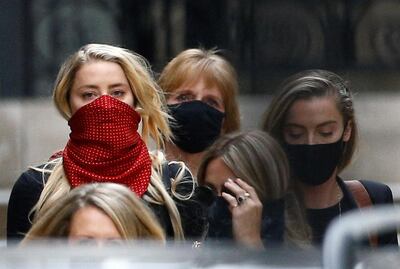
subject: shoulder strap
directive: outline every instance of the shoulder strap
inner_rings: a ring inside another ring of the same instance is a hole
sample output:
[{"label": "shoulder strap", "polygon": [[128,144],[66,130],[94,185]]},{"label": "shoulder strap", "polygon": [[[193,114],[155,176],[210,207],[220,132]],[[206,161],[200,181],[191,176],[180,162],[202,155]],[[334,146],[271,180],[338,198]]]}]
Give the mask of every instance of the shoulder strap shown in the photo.
[{"label": "shoulder strap", "polygon": [[372,201],[369,195],[369,194],[361,182],[357,180],[350,180],[344,182],[352,194],[355,200],[358,207],[358,208],[369,207],[373,205]]},{"label": "shoulder strap", "polygon": [[[362,183],[358,180],[347,180],[349,181],[344,181],[347,187],[350,191],[354,198],[358,208],[362,208],[369,207],[373,205],[371,198],[368,192]],[[375,235],[370,235],[369,238],[370,245],[374,247],[378,246],[378,237]]]}]

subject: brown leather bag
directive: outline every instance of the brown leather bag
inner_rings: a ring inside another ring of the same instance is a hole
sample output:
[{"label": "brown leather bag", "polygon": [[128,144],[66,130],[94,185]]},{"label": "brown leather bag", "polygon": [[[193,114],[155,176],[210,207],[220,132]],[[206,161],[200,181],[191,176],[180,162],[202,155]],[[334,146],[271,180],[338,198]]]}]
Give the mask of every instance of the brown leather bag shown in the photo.
[{"label": "brown leather bag", "polygon": [[[348,189],[349,189],[353,196],[355,200],[358,207],[359,208],[369,207],[373,205],[372,201],[369,194],[365,188],[360,181],[356,180],[347,180],[349,181],[344,181]],[[371,246],[374,247],[378,246],[378,239],[377,235],[371,235],[370,233],[369,237],[369,241]]]}]

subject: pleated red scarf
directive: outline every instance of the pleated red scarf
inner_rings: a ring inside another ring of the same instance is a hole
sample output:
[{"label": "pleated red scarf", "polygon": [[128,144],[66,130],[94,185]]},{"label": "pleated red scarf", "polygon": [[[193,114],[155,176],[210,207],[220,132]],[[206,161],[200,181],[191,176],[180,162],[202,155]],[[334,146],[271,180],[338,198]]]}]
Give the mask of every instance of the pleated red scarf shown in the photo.
[{"label": "pleated red scarf", "polygon": [[138,132],[137,132],[141,117],[134,109],[127,104],[107,95],[105,95],[84,106],[74,113],[68,123],[71,129],[70,138],[63,152],[63,165],[68,181],[73,188],[83,184],[97,182],[110,182],[123,184],[127,186],[139,196],[142,196],[146,191],[150,182],[151,170],[151,161],[147,147]]}]

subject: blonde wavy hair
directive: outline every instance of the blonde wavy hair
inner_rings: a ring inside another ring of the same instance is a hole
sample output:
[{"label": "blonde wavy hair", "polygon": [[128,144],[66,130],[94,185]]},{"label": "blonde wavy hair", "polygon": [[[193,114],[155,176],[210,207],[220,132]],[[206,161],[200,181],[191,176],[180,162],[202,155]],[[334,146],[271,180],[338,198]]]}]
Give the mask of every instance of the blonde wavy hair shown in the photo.
[{"label": "blonde wavy hair", "polygon": [[[159,205],[164,205],[168,211],[176,240],[184,240],[184,235],[180,215],[172,196],[180,200],[185,200],[190,199],[194,192],[195,184],[192,176],[189,177],[185,176],[187,171],[185,164],[181,162],[176,162],[181,166],[175,178],[170,178],[171,181],[171,196],[168,192],[163,182],[162,165],[167,162],[164,155],[161,151],[151,152],[152,166],[152,170],[150,183],[146,192],[142,197],[146,202]],[[58,158],[47,163],[44,168],[38,168],[32,167],[30,168],[42,173],[42,179],[44,188],[37,203],[32,209],[30,215],[34,214],[33,224],[50,210],[57,201],[61,199],[71,191],[71,186],[65,174],[62,162],[62,158]],[[189,181],[193,187],[191,192],[185,195],[179,194],[176,190],[179,184],[187,184]]]},{"label": "blonde wavy hair", "polygon": [[39,218],[26,235],[22,243],[33,240],[51,238],[67,238],[69,234],[71,221],[78,210],[89,206],[93,206],[99,209],[107,215],[113,222],[119,233],[123,239],[148,239],[165,241],[165,236],[164,232],[152,211],[132,191],[123,185],[112,183],[95,183],[84,185],[74,189],[65,196],[60,199]]},{"label": "blonde wavy hair", "polygon": [[269,200],[285,199],[285,238],[290,241],[299,245],[304,245],[309,243],[311,238],[311,231],[306,219],[304,206],[296,193],[290,178],[288,161],[285,154],[278,143],[268,134],[259,130],[235,133],[224,135],[213,144],[206,153],[198,171],[198,179],[199,184],[205,184],[205,178],[208,165],[213,159],[220,158],[229,167],[236,177],[240,178],[246,182],[254,188],[261,202],[264,203]]},{"label": "blonde wavy hair", "polygon": [[239,108],[237,100],[238,89],[239,89],[236,71],[232,65],[222,56],[218,55],[219,51],[215,49],[208,50],[202,49],[187,49],[179,54],[168,63],[159,76],[158,83],[161,88],[167,96],[185,83],[190,82],[196,82],[200,76],[204,78],[207,86],[216,86],[222,94],[224,109],[225,107],[225,115],[224,124],[222,130],[225,133],[236,131],[240,129],[240,121]]},{"label": "blonde wavy hair", "polygon": [[149,64],[143,57],[133,52],[126,49],[114,46],[102,44],[88,44],[81,48],[67,59],[61,67],[55,82],[53,94],[53,100],[58,110],[64,118],[68,120],[71,116],[70,95],[75,75],[84,64],[96,61],[103,61],[116,63],[121,67],[128,81],[130,87],[135,98],[135,108],[142,118],[142,137],[147,143],[149,136],[155,141],[158,147],[163,146],[163,141],[168,140],[171,135],[168,123],[168,115],[165,111],[165,102],[164,97],[157,84],[152,77],[152,72]]},{"label": "blonde wavy hair", "polygon": [[[155,141],[157,148],[162,148],[165,141],[170,139],[171,133],[168,122],[168,114],[164,112],[165,106],[165,100],[153,78],[148,64],[144,58],[128,50],[114,46],[99,44],[88,44],[68,58],[61,68],[56,80],[53,97],[55,105],[63,117],[68,120],[71,116],[70,102],[69,97],[76,73],[82,65],[91,61],[107,61],[119,64],[123,70],[128,80],[136,101],[135,106],[142,117],[142,136],[147,145],[149,136]],[[171,179],[171,196],[163,183],[162,165],[167,162],[162,152],[157,150],[151,154],[152,164],[152,171],[149,188],[143,197],[147,202],[165,206],[171,219],[175,239],[185,239],[179,212],[173,198],[174,197],[180,200],[189,199],[194,194],[195,183],[193,179],[184,176],[188,170],[184,163],[180,162],[180,169],[175,178]],[[71,187],[66,177],[62,163],[62,157],[47,162],[42,168],[31,168],[42,173],[44,188],[38,202],[31,211],[31,216],[34,211],[34,222],[49,210],[55,201],[59,200],[69,192]],[[191,182],[193,186],[192,192],[185,195],[181,195],[175,191],[178,184],[186,183]]]}]

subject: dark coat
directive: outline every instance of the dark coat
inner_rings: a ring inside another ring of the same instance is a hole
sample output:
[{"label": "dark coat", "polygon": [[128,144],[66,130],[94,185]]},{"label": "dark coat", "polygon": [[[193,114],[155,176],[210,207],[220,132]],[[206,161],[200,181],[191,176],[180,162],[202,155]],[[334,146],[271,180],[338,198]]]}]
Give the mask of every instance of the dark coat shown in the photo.
[{"label": "dark coat", "polygon": [[[7,240],[20,241],[28,231],[30,229],[33,216],[30,212],[33,207],[38,201],[44,186],[44,182],[48,179],[43,177],[43,173],[32,169],[27,169],[18,179],[14,185],[9,199],[7,215]],[[194,195],[191,199],[183,201],[173,197],[181,216],[182,224],[186,238],[195,239],[199,239],[204,236],[206,224],[206,207]],[[173,229],[167,209],[163,205],[148,204],[159,219],[160,223],[164,228],[168,237],[173,238]],[[176,176],[181,165],[175,163],[172,163],[163,165],[163,180],[167,190],[171,193],[170,187],[171,185],[170,180]],[[192,186],[193,179],[190,173],[186,170],[185,177],[188,183],[184,184],[179,184],[176,191],[181,194],[185,194],[192,191],[193,185]]]},{"label": "dark coat", "polygon": [[[355,199],[343,180],[337,177],[337,181],[343,193],[343,197],[340,203],[328,208],[320,209],[307,209],[307,217],[313,233],[313,242],[317,244],[322,244],[328,226],[334,218],[348,211],[358,209]],[[365,180],[360,180],[360,181],[367,191],[373,204],[393,204],[393,197],[390,188],[386,185],[381,183]],[[378,237],[378,245],[397,244],[397,234],[395,231],[387,234],[380,234]]]}]

